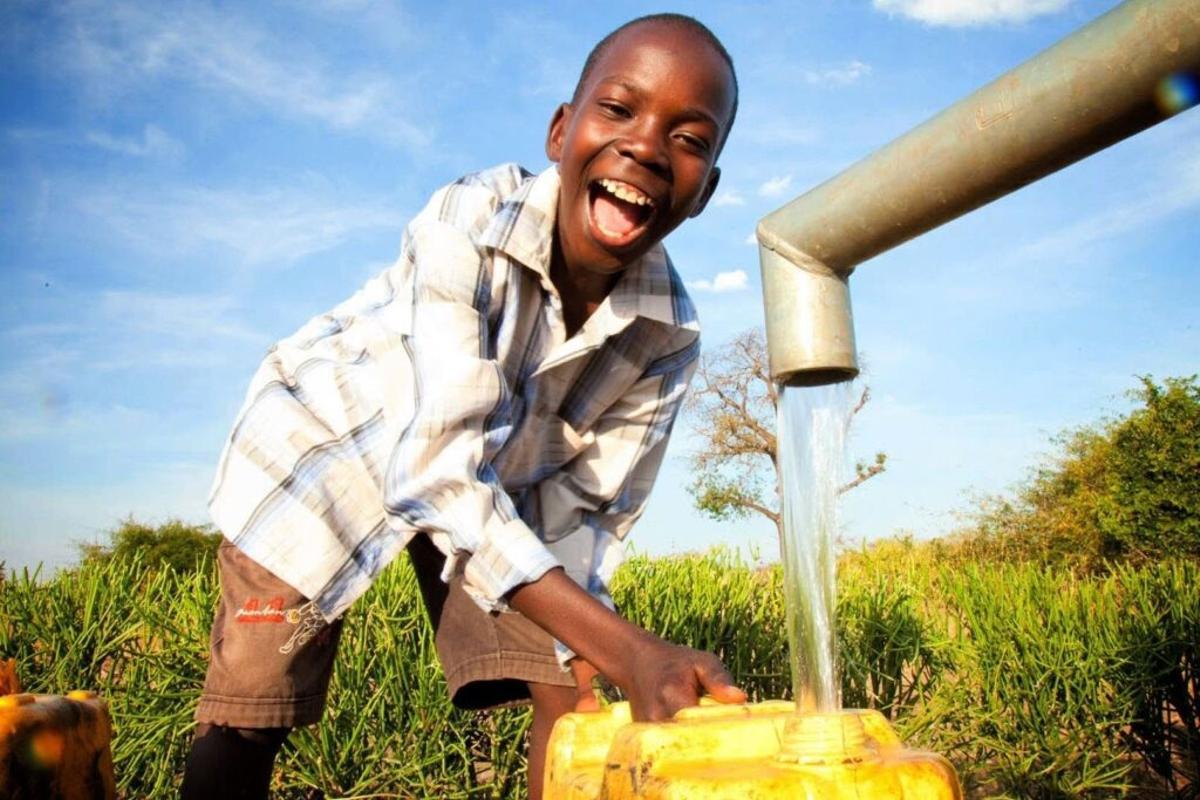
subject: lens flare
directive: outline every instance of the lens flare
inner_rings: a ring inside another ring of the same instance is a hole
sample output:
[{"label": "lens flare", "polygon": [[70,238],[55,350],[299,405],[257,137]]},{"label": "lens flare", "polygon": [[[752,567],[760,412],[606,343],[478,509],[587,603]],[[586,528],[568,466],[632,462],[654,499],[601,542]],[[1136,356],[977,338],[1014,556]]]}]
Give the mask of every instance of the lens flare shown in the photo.
[{"label": "lens flare", "polygon": [[65,738],[61,733],[51,730],[41,730],[34,734],[29,744],[33,763],[44,769],[54,768],[62,759],[65,748]]},{"label": "lens flare", "polygon": [[1158,84],[1155,90],[1155,99],[1159,108],[1165,115],[1170,116],[1178,113],[1196,105],[1200,100],[1200,77],[1190,72],[1177,72],[1164,77]]}]

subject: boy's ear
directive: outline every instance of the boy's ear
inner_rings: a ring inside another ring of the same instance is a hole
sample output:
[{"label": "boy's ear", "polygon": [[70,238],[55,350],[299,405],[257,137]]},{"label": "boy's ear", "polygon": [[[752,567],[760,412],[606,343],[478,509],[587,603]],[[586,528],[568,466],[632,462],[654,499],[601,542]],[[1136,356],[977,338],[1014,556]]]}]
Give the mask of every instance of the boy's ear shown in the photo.
[{"label": "boy's ear", "polygon": [[713,195],[718,185],[721,172],[720,167],[714,166],[711,171],[708,182],[703,193],[699,199],[696,206],[688,217],[696,217],[702,212]]},{"label": "boy's ear", "polygon": [[550,122],[545,145],[546,154],[550,161],[557,163],[561,160],[563,144],[567,126],[573,110],[569,103],[561,103],[554,113]]}]

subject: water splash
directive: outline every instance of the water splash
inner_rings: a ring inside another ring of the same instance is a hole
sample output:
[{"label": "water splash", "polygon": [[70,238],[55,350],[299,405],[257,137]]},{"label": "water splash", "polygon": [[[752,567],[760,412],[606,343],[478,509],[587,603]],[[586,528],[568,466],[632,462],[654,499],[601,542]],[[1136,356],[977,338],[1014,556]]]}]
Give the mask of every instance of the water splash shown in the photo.
[{"label": "water splash", "polygon": [[836,672],[833,616],[836,598],[835,561],[832,542],[838,525],[837,512],[838,491],[845,475],[845,439],[852,413],[853,383],[845,382],[824,387],[782,387],[777,422],[783,519],[782,556],[783,560],[786,621],[791,657],[793,691],[799,712],[826,712],[838,710],[842,706]]}]

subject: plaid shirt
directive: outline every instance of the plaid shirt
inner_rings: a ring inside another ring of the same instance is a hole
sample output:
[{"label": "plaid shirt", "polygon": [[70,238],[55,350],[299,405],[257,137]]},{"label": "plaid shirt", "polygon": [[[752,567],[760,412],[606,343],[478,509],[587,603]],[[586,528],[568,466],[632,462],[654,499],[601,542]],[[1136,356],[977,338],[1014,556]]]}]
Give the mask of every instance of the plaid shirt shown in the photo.
[{"label": "plaid shirt", "polygon": [[605,586],[620,558],[620,541],[643,510],[699,351],[696,312],[661,244],[625,269],[611,294],[575,335],[566,339],[560,301],[549,274],[559,183],[555,167],[535,177],[512,164],[465,177],[438,191],[408,227],[399,261],[343,304],[310,322],[271,349],[255,375],[221,459],[209,503],[214,522],[247,555],[315,601],[327,619],[338,617],[416,533],[425,533],[447,556],[445,578],[462,569],[467,592],[487,611],[506,611],[505,593],[561,564],[575,581],[611,605]]}]

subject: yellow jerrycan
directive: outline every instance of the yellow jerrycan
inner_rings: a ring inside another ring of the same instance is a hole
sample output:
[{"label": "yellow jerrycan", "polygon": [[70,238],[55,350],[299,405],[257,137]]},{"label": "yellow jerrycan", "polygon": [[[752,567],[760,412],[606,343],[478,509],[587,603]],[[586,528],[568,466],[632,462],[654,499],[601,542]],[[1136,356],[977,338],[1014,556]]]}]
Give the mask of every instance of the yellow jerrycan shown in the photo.
[{"label": "yellow jerrycan", "polygon": [[16,800],[113,800],[116,796],[110,747],[111,723],[105,703],[92,692],[74,691],[64,696],[17,694],[0,696],[0,797]]},{"label": "yellow jerrycan", "polygon": [[905,749],[882,715],[876,711],[850,710],[816,714],[796,714],[794,704],[782,700],[744,705],[705,704],[680,711],[669,723],[632,723],[628,703],[617,703],[597,712],[566,714],[555,726],[549,744],[544,795],[547,800],[767,800],[801,798],[808,800],[865,800],[869,798],[894,798],[906,800],[962,800],[962,791],[951,764],[938,754]]}]

